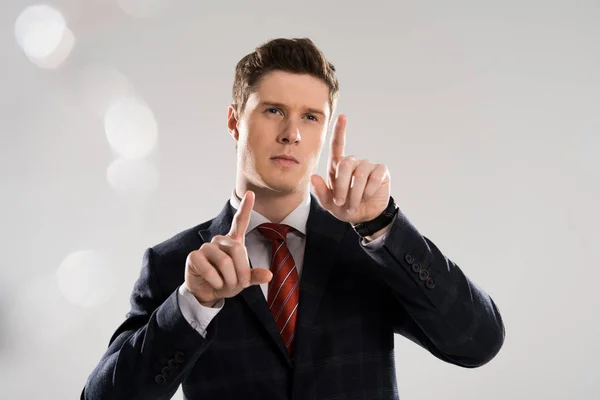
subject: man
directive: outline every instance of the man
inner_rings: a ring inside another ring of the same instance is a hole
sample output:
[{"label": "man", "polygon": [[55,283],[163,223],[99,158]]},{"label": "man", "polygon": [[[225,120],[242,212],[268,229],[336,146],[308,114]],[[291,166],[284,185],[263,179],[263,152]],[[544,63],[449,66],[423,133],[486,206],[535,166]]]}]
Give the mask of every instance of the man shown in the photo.
[{"label": "man", "polygon": [[230,199],[216,218],[181,233],[145,252],[142,271],[131,296],[131,310],[110,340],[110,346],[90,376],[82,394],[83,399],[170,399],[181,383],[187,399],[398,399],[394,352],[394,332],[405,336],[446,362],[469,368],[482,366],[495,356],[504,342],[504,326],[493,300],[472,282],[429,239],[421,235],[398,208],[390,194],[391,176],[386,166],[344,154],[346,116],[337,117],[329,147],[328,180],[314,174],[337,102],[338,86],[334,68],[309,39],[278,39],[265,43],[237,64],[227,126],[237,148],[237,180]]}]

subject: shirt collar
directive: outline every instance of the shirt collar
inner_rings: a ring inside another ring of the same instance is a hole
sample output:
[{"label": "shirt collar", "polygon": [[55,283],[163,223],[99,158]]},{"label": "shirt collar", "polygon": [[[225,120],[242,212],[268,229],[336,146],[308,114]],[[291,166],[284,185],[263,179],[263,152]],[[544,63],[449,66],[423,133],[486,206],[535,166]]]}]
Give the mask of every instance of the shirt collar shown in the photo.
[{"label": "shirt collar", "polygon": [[[305,235],[306,235],[306,226],[310,210],[311,197],[308,193],[304,200],[289,214],[280,222],[283,224],[288,225]],[[264,216],[254,210],[252,210],[248,227],[246,234],[250,233],[256,227],[263,223],[268,223],[272,222]],[[230,198],[230,205],[236,210],[240,208],[241,200],[237,195],[235,189],[234,189]]]}]

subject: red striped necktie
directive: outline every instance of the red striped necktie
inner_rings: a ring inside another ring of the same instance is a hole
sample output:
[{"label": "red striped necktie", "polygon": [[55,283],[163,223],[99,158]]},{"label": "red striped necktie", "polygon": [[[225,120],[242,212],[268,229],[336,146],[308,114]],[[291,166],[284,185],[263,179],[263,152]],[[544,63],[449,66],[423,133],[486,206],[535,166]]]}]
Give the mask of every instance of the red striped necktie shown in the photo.
[{"label": "red striped necktie", "polygon": [[272,256],[270,269],[274,276],[269,283],[267,301],[270,310],[279,329],[288,353],[292,355],[293,349],[298,302],[299,302],[299,281],[297,269],[292,256],[285,242],[288,231],[294,228],[287,225],[270,223],[263,223],[257,227],[259,232],[272,242]]}]

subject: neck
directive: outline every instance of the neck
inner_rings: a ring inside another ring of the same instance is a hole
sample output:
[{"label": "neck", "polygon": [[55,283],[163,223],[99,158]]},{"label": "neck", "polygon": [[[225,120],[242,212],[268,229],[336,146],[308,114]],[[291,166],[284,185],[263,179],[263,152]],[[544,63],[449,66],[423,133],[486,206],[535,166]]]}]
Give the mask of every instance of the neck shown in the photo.
[{"label": "neck", "polygon": [[252,190],[255,194],[255,203],[253,209],[274,223],[279,223],[303,202],[309,194],[308,188],[304,189],[300,189],[294,192],[277,192],[268,188],[256,186],[249,182],[238,182],[236,186],[236,194],[240,200],[247,190]]}]

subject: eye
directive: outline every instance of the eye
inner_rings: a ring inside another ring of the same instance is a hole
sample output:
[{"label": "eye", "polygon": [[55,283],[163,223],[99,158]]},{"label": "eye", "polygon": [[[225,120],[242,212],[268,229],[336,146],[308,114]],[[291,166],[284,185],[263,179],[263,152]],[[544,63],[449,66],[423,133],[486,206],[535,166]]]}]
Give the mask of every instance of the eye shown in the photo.
[{"label": "eye", "polygon": [[305,116],[310,119],[311,117],[312,119],[310,120],[317,122],[318,120],[318,119],[315,115],[309,114]]},{"label": "eye", "polygon": [[[276,108],[272,107],[265,109],[265,112],[270,113],[278,113],[280,110]],[[273,111],[275,112],[272,112]]]}]

